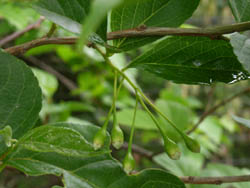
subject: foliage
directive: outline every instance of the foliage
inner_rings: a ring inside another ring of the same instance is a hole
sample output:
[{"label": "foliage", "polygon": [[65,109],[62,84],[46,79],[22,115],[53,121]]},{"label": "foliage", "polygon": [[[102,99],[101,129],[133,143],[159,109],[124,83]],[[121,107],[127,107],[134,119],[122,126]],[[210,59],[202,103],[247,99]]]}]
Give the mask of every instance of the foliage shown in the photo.
[{"label": "foliage", "polygon": [[[103,188],[162,187],[170,188],[198,187],[194,185],[185,185],[180,176],[230,176],[249,174],[248,169],[213,163],[213,157],[222,157],[220,144],[231,149],[233,143],[228,136],[229,132],[234,133],[242,129],[227,114],[222,116],[227,110],[220,111],[221,118],[214,116],[206,117],[214,111],[210,99],[204,100],[204,94],[210,87],[219,102],[225,97],[220,95],[222,88],[225,93],[234,92],[239,88],[249,85],[250,69],[249,37],[245,33],[219,36],[210,34],[193,36],[183,33],[179,36],[124,36],[110,41],[110,33],[116,33],[123,30],[141,32],[151,28],[181,29],[188,26],[183,24],[193,15],[201,1],[195,0],[191,3],[185,0],[108,0],[38,0],[24,2],[6,1],[0,2],[0,43],[10,32],[23,30],[42,15],[47,19],[40,25],[7,43],[3,43],[3,47],[0,51],[0,172],[4,173],[10,167],[18,170],[30,176],[54,175],[62,178],[62,182],[49,185],[55,187]],[[237,22],[249,25],[250,17],[247,0],[230,0],[229,5]],[[56,41],[54,45],[36,46],[26,53],[23,47],[33,43],[24,43],[35,39]],[[234,120],[249,129],[249,120],[233,115]],[[151,91],[154,86],[158,89],[155,93],[149,92],[155,103],[142,92],[143,81],[147,83],[143,89]],[[139,157],[134,151],[137,146],[132,144],[133,142],[146,147],[149,151],[139,148],[138,154],[143,153],[144,157]],[[17,46],[21,49],[18,57],[10,50],[9,45]],[[61,39],[68,40],[66,44],[77,43],[72,47],[55,45],[63,43]],[[247,187],[250,183],[240,184],[234,182],[233,186],[241,188]],[[189,30],[183,31],[204,31],[188,25]],[[199,126],[191,135],[187,134],[195,125]],[[244,105],[244,101],[234,108],[239,110]],[[234,97],[218,106],[227,105]],[[156,163],[161,167],[152,169]],[[36,68],[26,65],[34,63]],[[249,90],[236,95],[246,94]],[[207,111],[211,104],[211,113]],[[192,98],[186,93],[192,93]],[[159,153],[154,156],[151,152]],[[232,114],[238,110],[231,110]],[[123,149],[127,149],[126,156]],[[199,116],[204,110],[205,114]],[[232,86],[228,84],[238,83]],[[239,26],[234,25],[227,28]]]}]

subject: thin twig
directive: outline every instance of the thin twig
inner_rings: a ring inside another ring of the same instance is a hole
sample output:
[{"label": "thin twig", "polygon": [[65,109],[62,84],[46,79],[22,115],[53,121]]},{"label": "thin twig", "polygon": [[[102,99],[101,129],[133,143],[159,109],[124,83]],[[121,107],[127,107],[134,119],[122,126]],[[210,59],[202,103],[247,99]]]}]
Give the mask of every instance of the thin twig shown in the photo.
[{"label": "thin twig", "polygon": [[34,57],[30,56],[31,57],[23,57],[23,58],[37,66],[52,74],[56,76],[59,81],[65,85],[68,90],[72,91],[76,89],[77,89],[77,85],[72,81],[59,72],[54,69],[53,68],[42,61]]},{"label": "thin twig", "polygon": [[192,129],[187,132],[187,134],[190,134],[196,130],[199,126],[205,119],[208,116],[213,113],[219,108],[227,104],[236,98],[242,95],[250,92],[250,87],[247,88],[234,95],[230,97],[225,100],[222,101],[213,107],[203,113],[199,120],[194,126]]},{"label": "thin twig", "polygon": [[205,111],[207,111],[210,107],[211,106],[212,106],[213,97],[215,89],[215,85],[212,85],[210,88],[210,89],[207,96],[207,103],[205,107]]},{"label": "thin twig", "polygon": [[[210,28],[201,29],[197,28],[196,29],[190,28],[146,28],[148,27],[142,28],[138,28],[108,33],[107,37],[109,40],[127,37],[152,36],[164,36],[168,35],[191,36],[189,35],[198,36],[205,36],[209,37],[213,39],[226,39],[221,35],[226,34],[250,30],[250,22],[244,22],[240,23],[231,25],[214,27]],[[77,37],[72,37],[70,38],[44,38],[35,40],[18,46],[11,47],[6,49],[6,52],[8,52],[14,55],[19,55],[24,53],[33,48],[44,45],[53,44],[75,44],[78,39]],[[91,43],[87,44],[90,45]]]},{"label": "thin twig", "polygon": [[26,28],[20,31],[15,32],[12,34],[6,37],[1,40],[0,41],[0,47],[4,45],[9,42],[14,40],[28,32],[34,29],[38,29],[36,28],[40,27],[41,23],[43,22],[45,18],[41,16],[39,20],[36,22],[27,26]]},{"label": "thin twig", "polygon": [[17,46],[12,47],[5,49],[5,51],[13,55],[20,55],[25,53],[29,50],[36,47],[44,45],[55,44],[64,44],[62,45],[68,44],[66,45],[75,44],[77,40],[77,38],[75,37],[69,37],[65,38],[42,38],[31,41]]},{"label": "thin twig", "polygon": [[236,32],[240,32],[250,30],[250,22],[244,22],[240,23],[223,26],[219,26],[208,28],[174,28],[154,27],[145,27],[147,26],[125,30],[112,32],[108,34],[108,40],[112,40],[127,37],[146,37],[174,35],[183,36],[206,36],[214,39],[221,38],[222,35]]},{"label": "thin twig", "polygon": [[244,175],[242,176],[232,176],[214,177],[195,177],[191,176],[187,177],[180,177],[181,180],[186,184],[214,184],[218,185],[226,183],[246,182],[250,182],[250,175]]},{"label": "thin twig", "polygon": [[57,25],[54,23],[53,22],[49,31],[43,38],[49,38],[53,35],[57,28]]}]

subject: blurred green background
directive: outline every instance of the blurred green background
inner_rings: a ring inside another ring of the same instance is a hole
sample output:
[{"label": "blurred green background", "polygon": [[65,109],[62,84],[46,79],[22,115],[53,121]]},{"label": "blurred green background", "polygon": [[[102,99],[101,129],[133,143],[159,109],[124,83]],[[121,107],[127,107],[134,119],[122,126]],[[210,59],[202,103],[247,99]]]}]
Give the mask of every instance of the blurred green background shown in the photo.
[{"label": "blurred green background", "polygon": [[[137,150],[134,154],[137,164],[137,170],[154,167],[165,169],[178,176],[220,176],[250,174],[250,126],[245,119],[250,119],[250,94],[240,97],[219,109],[205,120],[191,136],[198,139],[202,147],[201,154],[193,154],[182,147],[183,155],[179,161],[171,161],[163,152],[162,141],[156,127],[145,111],[139,109],[136,124],[137,128],[134,143]],[[35,74],[38,79],[43,92],[43,106],[37,126],[48,123],[64,121],[83,124],[92,124],[101,126],[111,105],[113,89],[113,78],[112,70],[104,63],[102,58],[92,49],[84,47],[84,57],[78,55],[73,46],[48,45],[33,49],[21,57],[26,63],[32,67]],[[245,81],[230,85],[220,84],[220,83],[209,86],[178,85],[155,77],[149,73],[132,70],[128,73],[165,114],[183,130],[188,130],[196,123],[203,112],[221,101],[250,86],[250,81]],[[29,1],[0,1],[0,40],[14,32],[21,30],[39,19],[39,15],[29,7]],[[234,20],[226,0],[203,0],[194,15],[183,27],[197,26],[204,27],[215,25],[232,24]],[[55,185],[62,185],[59,177],[50,176],[34,177],[28,177],[15,169],[7,168],[0,175],[0,188],[46,188]],[[129,87],[125,85],[121,90],[117,103],[118,109],[118,120],[124,131],[126,141],[128,141],[135,99]],[[33,30],[13,41],[1,47],[5,48],[16,45],[44,36],[53,24],[45,19],[38,29]],[[138,50],[112,56],[112,60],[123,66],[144,51],[148,45]],[[250,183],[239,183],[235,184],[217,186],[195,185],[187,185],[191,188],[202,187],[211,188],[215,187],[242,188],[250,188]],[[176,141],[180,140],[169,127],[165,121],[158,117],[159,121],[166,129],[167,134]],[[113,150],[112,155],[119,160],[122,160],[126,152],[126,143],[121,151]],[[72,36],[72,34],[58,27],[54,36]]]}]

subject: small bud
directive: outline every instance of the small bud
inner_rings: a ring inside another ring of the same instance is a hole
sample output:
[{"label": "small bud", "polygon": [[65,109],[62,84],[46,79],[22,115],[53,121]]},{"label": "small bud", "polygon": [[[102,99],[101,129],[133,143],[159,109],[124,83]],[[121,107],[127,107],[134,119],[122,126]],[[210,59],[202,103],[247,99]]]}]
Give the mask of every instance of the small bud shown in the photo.
[{"label": "small bud", "polygon": [[184,140],[184,141],[186,145],[189,150],[195,153],[200,153],[200,145],[197,141],[186,135],[183,136]]},{"label": "small bud", "polygon": [[174,160],[178,160],[180,158],[181,154],[181,152],[177,144],[168,138],[166,136],[164,139],[164,145],[165,151],[170,158]]},{"label": "small bud", "polygon": [[94,137],[93,144],[95,150],[101,149],[100,148],[104,145],[106,137],[106,130],[102,128],[102,129],[99,130]]},{"label": "small bud", "polygon": [[125,157],[123,162],[123,166],[124,170],[128,175],[130,173],[134,170],[135,166],[135,161],[131,152],[128,152]]},{"label": "small bud", "polygon": [[117,149],[118,149],[123,145],[124,141],[124,137],[123,132],[119,126],[117,125],[115,125],[115,127],[114,125],[111,133],[112,145]]},{"label": "small bud", "polygon": [[3,138],[7,147],[11,147],[12,143],[12,128],[10,126],[6,126],[6,127],[3,128],[5,129],[0,130],[0,134]]}]

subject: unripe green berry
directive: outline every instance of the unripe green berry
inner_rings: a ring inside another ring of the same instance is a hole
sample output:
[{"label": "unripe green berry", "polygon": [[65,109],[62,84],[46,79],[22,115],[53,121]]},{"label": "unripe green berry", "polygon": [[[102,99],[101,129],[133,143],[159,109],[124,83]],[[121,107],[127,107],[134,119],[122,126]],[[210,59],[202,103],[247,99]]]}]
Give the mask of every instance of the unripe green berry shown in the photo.
[{"label": "unripe green berry", "polygon": [[95,150],[97,150],[101,148],[101,146],[102,148],[104,144],[106,139],[107,134],[106,133],[106,129],[103,128],[99,130],[94,137],[93,144]]},{"label": "unripe green berry", "polygon": [[122,144],[123,146],[124,141],[124,137],[123,132],[119,126],[117,125],[113,126],[113,128],[111,134],[112,146],[113,144],[114,148],[118,149],[121,148]]},{"label": "unripe green berry", "polygon": [[168,138],[166,136],[164,139],[164,147],[165,151],[170,158],[174,160],[178,160],[180,158],[181,154],[181,152],[177,144]]},{"label": "unripe green berry", "polygon": [[125,157],[123,162],[123,166],[124,170],[128,175],[130,173],[134,170],[135,166],[135,161],[131,152],[128,152]]},{"label": "unripe green berry", "polygon": [[189,150],[193,152],[198,153],[200,152],[200,145],[197,141],[186,135],[183,135],[183,138],[186,145]]}]

